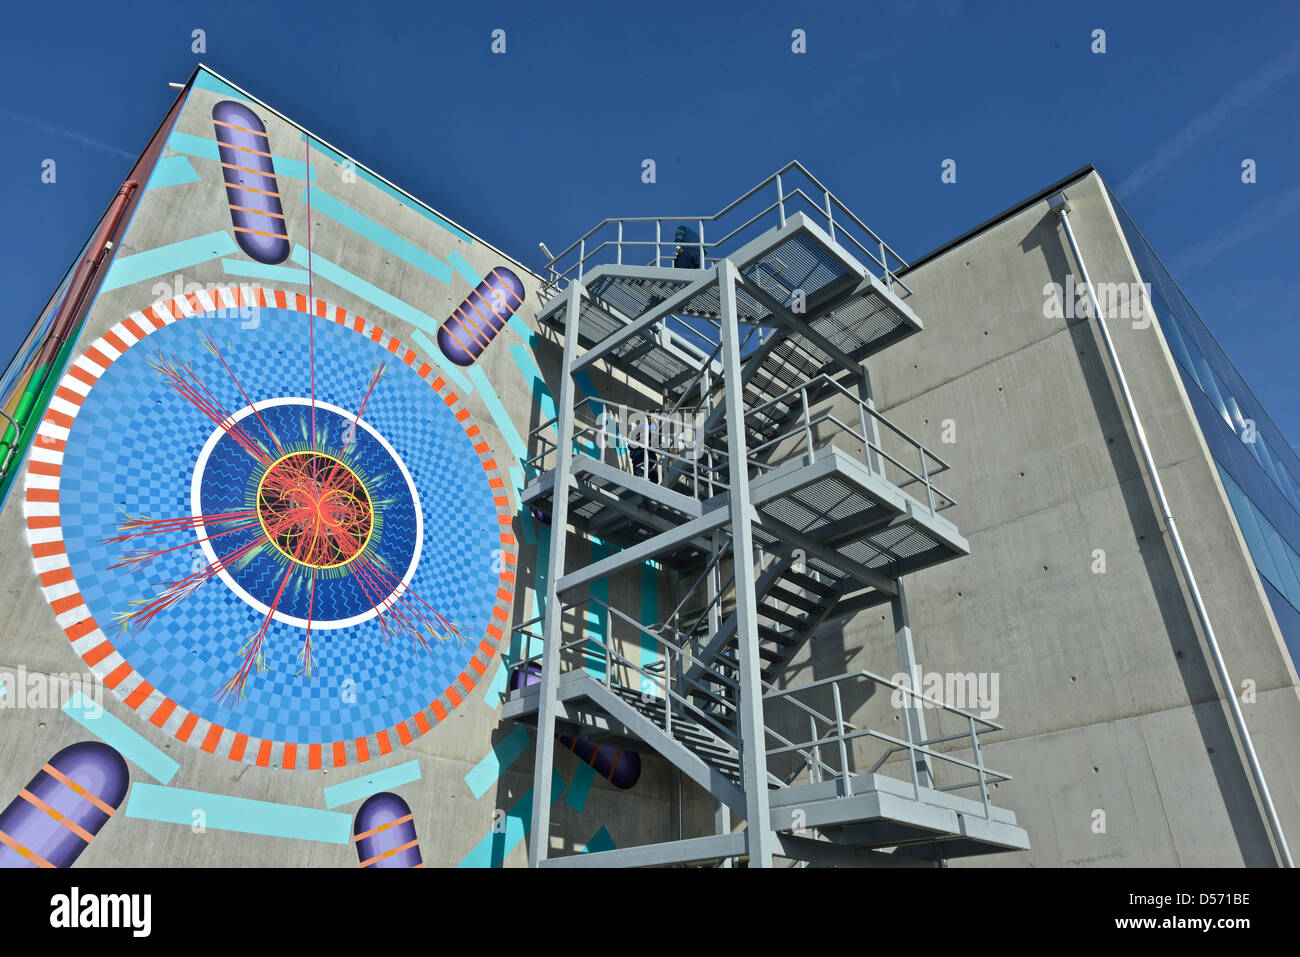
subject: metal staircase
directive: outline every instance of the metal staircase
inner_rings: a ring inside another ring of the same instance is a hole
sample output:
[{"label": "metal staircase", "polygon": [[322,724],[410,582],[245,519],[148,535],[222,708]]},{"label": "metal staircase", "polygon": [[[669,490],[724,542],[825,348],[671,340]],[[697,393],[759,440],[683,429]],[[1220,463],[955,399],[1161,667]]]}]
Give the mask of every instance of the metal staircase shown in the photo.
[{"label": "metal staircase", "polygon": [[[1012,813],[992,806],[989,792],[1009,777],[984,765],[979,737],[1000,728],[991,721],[866,670],[800,682],[801,656],[826,622],[886,604],[892,608],[900,674],[916,670],[902,577],[970,552],[960,533],[941,513],[954,502],[933,483],[948,465],[876,411],[863,360],[922,328],[901,297],[909,291],[892,273],[901,260],[801,166],[792,164],[712,217],[607,220],[552,261],[539,321],[564,337],[558,414],[532,431],[523,503],[553,523],[545,615],[519,625],[504,716],[539,726],[532,834],[548,835],[551,771],[556,731],[659,754],[718,802],[717,833],[663,844],[550,859],[545,837],[530,843],[531,865],[655,865],[738,861],[768,867],[775,858],[841,865],[911,865],[1029,846]],[[592,584],[653,558],[679,586],[675,606],[661,621],[646,623],[590,592]],[[646,399],[636,405],[575,398],[574,377],[598,361],[626,377]],[[566,529],[614,547],[612,553],[566,573]],[[664,239],[674,220],[683,223],[700,268],[679,269],[681,242]],[[594,609],[634,641],[587,634],[586,616]],[[927,735],[925,711],[934,711],[940,732]],[[747,823],[743,832],[730,828],[732,811]]]}]

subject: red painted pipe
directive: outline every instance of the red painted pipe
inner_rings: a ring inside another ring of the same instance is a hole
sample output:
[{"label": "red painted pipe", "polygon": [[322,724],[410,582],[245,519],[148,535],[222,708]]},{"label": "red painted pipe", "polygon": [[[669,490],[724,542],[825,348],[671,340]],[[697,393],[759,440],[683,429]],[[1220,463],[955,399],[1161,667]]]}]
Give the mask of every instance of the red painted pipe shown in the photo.
[{"label": "red painted pipe", "polygon": [[38,369],[52,362],[67,339],[91,282],[102,264],[109,249],[110,238],[114,235],[123,213],[139,183],[136,179],[124,181],[106,214],[105,219],[83,259],[72,276],[59,310],[51,324],[50,332],[33,364],[33,368]]}]

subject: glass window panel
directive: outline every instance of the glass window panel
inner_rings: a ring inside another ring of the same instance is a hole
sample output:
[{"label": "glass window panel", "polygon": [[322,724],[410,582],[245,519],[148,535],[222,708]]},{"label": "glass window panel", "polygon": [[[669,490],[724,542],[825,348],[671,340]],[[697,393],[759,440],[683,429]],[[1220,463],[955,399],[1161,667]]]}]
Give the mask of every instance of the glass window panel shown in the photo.
[{"label": "glass window panel", "polygon": [[1238,486],[1221,468],[1220,474],[1244,538],[1259,573],[1280,589],[1280,576],[1274,565],[1272,555],[1256,521],[1254,509],[1249,500]]},{"label": "glass window panel", "polygon": [[1279,578],[1273,582],[1293,604],[1300,603],[1300,583],[1288,558],[1286,545],[1266,517],[1255,508],[1255,518],[1272,557]]},{"label": "glass window panel", "polygon": [[1200,385],[1199,379],[1196,372],[1194,361],[1187,349],[1182,333],[1164,301],[1155,293],[1153,300],[1158,318],[1162,329],[1174,355],[1176,360],[1182,368],[1204,392],[1204,387]]},{"label": "glass window panel", "polygon": [[1281,476],[1281,469],[1262,434],[1257,430],[1255,434],[1255,440],[1254,444],[1257,448],[1261,462],[1273,483],[1281,491],[1284,487],[1284,482]]},{"label": "glass window panel", "polygon": [[1198,360],[1198,371],[1200,380],[1208,398],[1218,411],[1224,422],[1229,428],[1233,428],[1233,424],[1229,415],[1218,386],[1217,377],[1203,357]]},{"label": "glass window panel", "polygon": [[[1293,548],[1289,544],[1284,541],[1287,553],[1287,557],[1292,567],[1292,570],[1299,580],[1300,578],[1300,554]],[[1296,605],[1297,609],[1300,609],[1300,604],[1292,598],[1292,603]],[[1300,667],[1300,661],[1296,664]]]},{"label": "glass window panel", "polygon": [[1300,486],[1297,486],[1295,478],[1289,470],[1281,468],[1281,476],[1283,480],[1283,492],[1296,510],[1300,512]]}]

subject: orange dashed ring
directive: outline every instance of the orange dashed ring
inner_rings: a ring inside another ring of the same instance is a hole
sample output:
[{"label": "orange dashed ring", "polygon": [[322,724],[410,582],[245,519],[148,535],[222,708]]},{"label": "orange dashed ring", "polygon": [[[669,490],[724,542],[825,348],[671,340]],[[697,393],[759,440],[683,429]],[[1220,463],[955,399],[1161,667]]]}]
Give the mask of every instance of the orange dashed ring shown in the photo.
[{"label": "orange dashed ring", "polygon": [[279,742],[238,733],[195,715],[151,685],[124,659],[94,619],[79,590],[65,550],[59,511],[59,481],[66,439],[83,401],[115,358],[154,331],[176,321],[220,309],[257,306],[308,312],[308,297],[287,290],[233,289],[179,296],[134,313],[106,333],[72,363],[55,391],[30,449],[23,513],[40,585],[60,627],[85,663],[125,704],[159,730],[204,751],[241,762],[292,769],[316,769],[360,763],[408,744],[444,719],[473,691],[504,642],[513,599],[518,546],[512,531],[514,518],[505,480],[487,442],[468,409],[433,367],[394,337],[366,319],[320,299],[313,300],[314,314],[370,338],[416,371],[453,412],[471,440],[486,473],[498,517],[502,568],[491,618],[466,669],[438,698],[396,726],[356,739],[306,744]]}]

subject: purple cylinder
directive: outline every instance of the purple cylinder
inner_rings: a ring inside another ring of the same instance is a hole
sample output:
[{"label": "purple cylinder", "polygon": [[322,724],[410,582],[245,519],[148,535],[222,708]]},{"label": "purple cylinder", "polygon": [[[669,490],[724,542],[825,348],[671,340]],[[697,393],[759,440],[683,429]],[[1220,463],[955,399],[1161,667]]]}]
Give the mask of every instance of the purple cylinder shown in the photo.
[{"label": "purple cylinder", "polygon": [[641,760],[638,752],[594,742],[584,738],[576,738],[561,734],[556,736],[560,744],[574,752],[580,759],[594,768],[596,772],[620,789],[630,789],[638,782],[641,771]]},{"label": "purple cylinder", "polygon": [[541,667],[539,662],[531,661],[524,664],[522,668],[517,668],[511,671],[508,683],[509,691],[516,691],[526,686],[534,685],[540,683]]},{"label": "purple cylinder", "polygon": [[222,101],[213,106],[212,115],[233,226],[238,244],[248,256],[265,264],[279,264],[289,256],[290,245],[267,133],[261,119],[245,105],[234,101]]},{"label": "purple cylinder", "polygon": [[[641,759],[638,752],[596,743],[585,738],[556,734],[557,740],[580,759],[594,768],[596,772],[621,789],[630,789],[638,782],[641,769]],[[541,667],[539,663],[530,661],[511,672],[508,684],[510,692],[540,683]]]},{"label": "purple cylinder", "polygon": [[126,762],[115,749],[97,740],[73,744],[54,755],[0,815],[0,867],[68,867],[73,863],[120,805],[128,790],[129,772]]},{"label": "purple cylinder", "polygon": [[424,867],[413,822],[413,816],[408,804],[399,796],[390,792],[381,792],[366,799],[354,817],[354,837],[360,866],[364,868],[409,868]]},{"label": "purple cylinder", "polygon": [[522,282],[512,271],[504,267],[495,267],[438,330],[438,343],[445,356],[458,365],[469,366],[475,362],[523,302],[525,294]]}]

